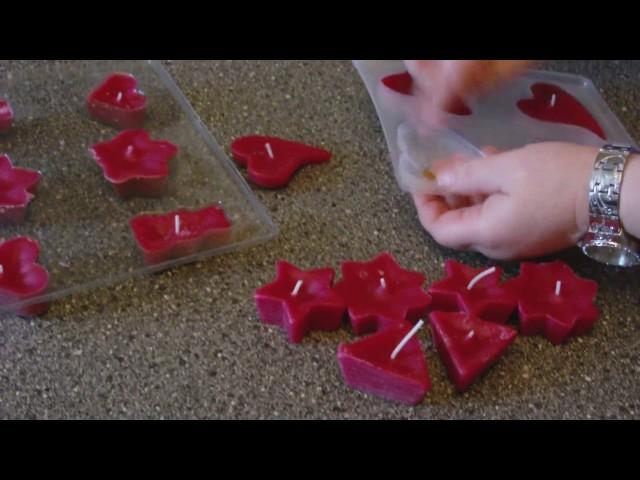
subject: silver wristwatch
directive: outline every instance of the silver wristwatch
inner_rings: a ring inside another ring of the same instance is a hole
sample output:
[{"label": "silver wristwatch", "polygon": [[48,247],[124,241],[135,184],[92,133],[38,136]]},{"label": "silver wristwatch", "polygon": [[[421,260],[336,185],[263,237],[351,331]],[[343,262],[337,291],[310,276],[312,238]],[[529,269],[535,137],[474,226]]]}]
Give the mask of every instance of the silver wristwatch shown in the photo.
[{"label": "silver wristwatch", "polygon": [[605,145],[600,151],[595,161],[593,172],[589,187],[589,227],[587,233],[580,241],[578,245],[586,255],[595,260],[609,265],[625,267],[640,265],[640,245],[638,240],[626,233],[622,224],[619,213],[620,201],[620,192],[625,167],[628,157],[633,153],[640,153],[632,147],[616,145]]}]

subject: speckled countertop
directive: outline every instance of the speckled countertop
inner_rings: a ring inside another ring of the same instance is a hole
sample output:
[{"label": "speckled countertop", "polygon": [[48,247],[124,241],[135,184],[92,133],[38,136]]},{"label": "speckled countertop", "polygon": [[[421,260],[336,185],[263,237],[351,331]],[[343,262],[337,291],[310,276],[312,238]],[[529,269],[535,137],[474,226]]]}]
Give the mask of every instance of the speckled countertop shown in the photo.
[{"label": "speckled countertop", "polygon": [[[252,298],[252,290],[273,278],[275,260],[286,259],[302,267],[337,266],[344,259],[367,259],[384,250],[392,252],[403,266],[421,270],[431,279],[440,277],[443,259],[454,257],[476,265],[487,264],[480,256],[454,253],[436,245],[420,228],[411,202],[396,186],[381,129],[369,98],[350,62],[342,61],[172,61],[165,64],[222,146],[240,135],[257,132],[295,138],[325,146],[335,152],[332,163],[302,170],[286,191],[256,191],[280,228],[280,236],[268,244],[153,276],[59,300],[43,318],[27,320],[10,315],[0,316],[0,418],[287,418],[414,418],[418,419],[465,418],[640,418],[640,275],[636,272],[616,272],[593,264],[574,251],[561,255],[582,275],[596,279],[602,284],[598,301],[603,314],[592,333],[558,348],[539,338],[519,338],[497,365],[463,396],[455,393],[430,343],[428,332],[421,333],[434,386],[423,404],[415,408],[400,406],[345,388],[334,356],[339,342],[351,338],[348,330],[309,336],[301,345],[289,345],[280,329],[259,324]],[[551,62],[547,67],[590,77],[634,137],[640,139],[640,62]],[[506,271],[513,273],[517,266],[509,264]]]}]

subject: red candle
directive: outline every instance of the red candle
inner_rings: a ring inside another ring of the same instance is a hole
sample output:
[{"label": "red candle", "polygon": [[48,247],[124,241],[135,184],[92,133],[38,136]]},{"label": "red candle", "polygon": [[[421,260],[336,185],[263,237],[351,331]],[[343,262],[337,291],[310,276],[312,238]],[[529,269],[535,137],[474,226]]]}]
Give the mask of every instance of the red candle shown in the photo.
[{"label": "red candle", "polygon": [[411,405],[420,404],[431,387],[431,382],[424,353],[418,340],[414,335],[422,325],[421,321],[413,328],[405,322],[400,323],[349,344],[340,344],[337,356],[343,377],[348,386],[386,399]]},{"label": "red candle", "polygon": [[223,208],[216,205],[197,210],[180,209],[163,215],[155,215],[147,214],[139,215],[130,220],[130,226],[138,246],[142,252],[145,264],[150,265],[155,265],[173,258],[180,258],[211,249],[227,242],[231,234],[231,222],[227,217]]},{"label": "red candle", "polygon": [[538,264],[527,262],[522,263],[519,276],[511,280],[519,299],[518,308],[520,320],[520,330],[523,335],[543,335],[554,344],[559,344],[571,337],[584,334],[591,329],[600,314],[594,303],[598,287],[596,282],[578,277],[568,265],[560,261],[553,262]]},{"label": "red candle", "polygon": [[[26,237],[18,237],[0,243],[0,303],[4,305],[27,300],[44,293],[49,283],[49,276],[47,270],[37,263],[40,250],[39,244],[36,240]],[[18,314],[24,316],[40,315],[48,309],[48,303],[41,304],[29,305],[18,310]]]},{"label": "red candle", "polygon": [[507,326],[481,320],[465,313],[439,312],[434,312],[429,315],[433,334],[434,345],[442,360],[453,383],[460,392],[467,390],[472,383],[492,366],[499,359],[514,340],[517,334],[515,330]]},{"label": "red candle", "polygon": [[124,198],[133,196],[152,197],[162,196],[167,191],[169,172],[169,161],[178,153],[178,147],[167,141],[153,141],[145,130],[128,130],[119,134],[112,140],[94,145],[91,150],[92,156],[103,170],[105,179],[111,183],[118,195]]},{"label": "red candle", "polygon": [[238,165],[247,167],[249,179],[255,184],[268,188],[279,188],[287,186],[295,173],[305,165],[324,163],[330,161],[331,153],[323,149],[274,137],[256,135],[240,138],[234,141],[231,146],[232,155]]},{"label": "red candle", "polygon": [[516,309],[518,301],[515,293],[508,283],[501,283],[502,268],[498,267],[493,267],[486,269],[476,269],[452,260],[446,260],[445,265],[446,278],[434,283],[429,287],[428,292],[431,296],[430,311],[464,312],[492,322],[505,323]]},{"label": "red candle", "polygon": [[353,330],[357,334],[373,332],[389,326],[407,321],[413,323],[425,316],[430,300],[429,296],[422,288],[426,278],[420,273],[402,268],[390,253],[384,253],[369,262],[359,262],[351,261],[342,263],[342,280],[336,284],[336,291],[341,294],[347,304]]},{"label": "red candle", "polygon": [[25,218],[28,205],[34,197],[41,177],[41,173],[33,170],[14,167],[8,155],[0,155],[0,224],[19,223]]},{"label": "red candle", "polygon": [[7,100],[0,98],[0,134],[7,133],[10,129],[13,123],[14,118],[14,114],[11,106]]},{"label": "red candle", "polygon": [[[411,75],[407,72],[406,72],[385,76],[381,81],[387,88],[403,95],[413,95],[414,91],[414,81]],[[467,116],[472,115],[472,111],[460,97],[455,97],[450,106],[446,109],[447,113],[460,116]]]},{"label": "red candle", "polygon": [[412,76],[408,72],[404,72],[385,76],[381,81],[386,87],[398,93],[405,95],[412,95],[413,93],[414,84]]},{"label": "red candle", "polygon": [[561,123],[581,127],[589,130],[601,138],[606,139],[605,133],[592,115],[578,100],[558,86],[550,84],[538,83],[531,87],[533,98],[520,100],[517,104],[518,108],[525,114],[530,117],[539,120],[552,123]]},{"label": "red candle", "polygon": [[276,266],[277,274],[274,281],[260,288],[255,293],[254,298],[262,323],[278,325],[287,331],[290,343],[299,343],[311,330],[330,331],[339,329],[346,309],[344,301],[332,288],[335,272],[330,268],[325,268],[310,270],[302,270],[284,261],[279,261]]},{"label": "red candle", "polygon": [[111,75],[90,94],[87,100],[87,107],[90,115],[95,119],[106,124],[122,129],[131,129],[141,127],[145,119],[146,107],[146,97],[137,87],[138,83],[134,76],[126,73],[117,73]]}]

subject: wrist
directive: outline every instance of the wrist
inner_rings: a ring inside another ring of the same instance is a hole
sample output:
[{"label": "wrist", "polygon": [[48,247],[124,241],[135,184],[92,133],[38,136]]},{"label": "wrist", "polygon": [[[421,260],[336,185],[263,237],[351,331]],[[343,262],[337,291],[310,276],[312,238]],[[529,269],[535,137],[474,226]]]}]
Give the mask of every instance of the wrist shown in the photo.
[{"label": "wrist", "polygon": [[587,233],[589,226],[589,188],[593,170],[594,160],[598,153],[599,149],[595,148],[586,148],[582,157],[581,167],[578,173],[579,181],[575,204],[576,235],[574,240],[574,244]]},{"label": "wrist", "polygon": [[[589,188],[589,213],[590,219],[587,233],[578,243],[579,248],[589,257],[604,264],[621,267],[640,266],[640,243],[636,237],[640,228],[640,212],[635,211],[634,206],[638,205],[640,197],[633,189],[634,184],[640,180],[640,172],[638,168],[638,157],[630,146],[607,144],[599,151],[595,160]],[[622,212],[623,201],[625,205],[624,216]]]}]

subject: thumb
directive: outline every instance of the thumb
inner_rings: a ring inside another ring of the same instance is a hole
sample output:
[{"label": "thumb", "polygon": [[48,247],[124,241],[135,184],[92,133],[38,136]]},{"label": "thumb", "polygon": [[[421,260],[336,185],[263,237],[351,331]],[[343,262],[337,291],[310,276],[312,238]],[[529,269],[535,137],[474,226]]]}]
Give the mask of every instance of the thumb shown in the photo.
[{"label": "thumb", "polygon": [[440,191],[448,194],[472,196],[481,195],[488,195],[496,193],[504,193],[504,187],[506,175],[501,154],[460,163],[454,162],[438,165],[434,172],[436,178],[437,186]]}]

